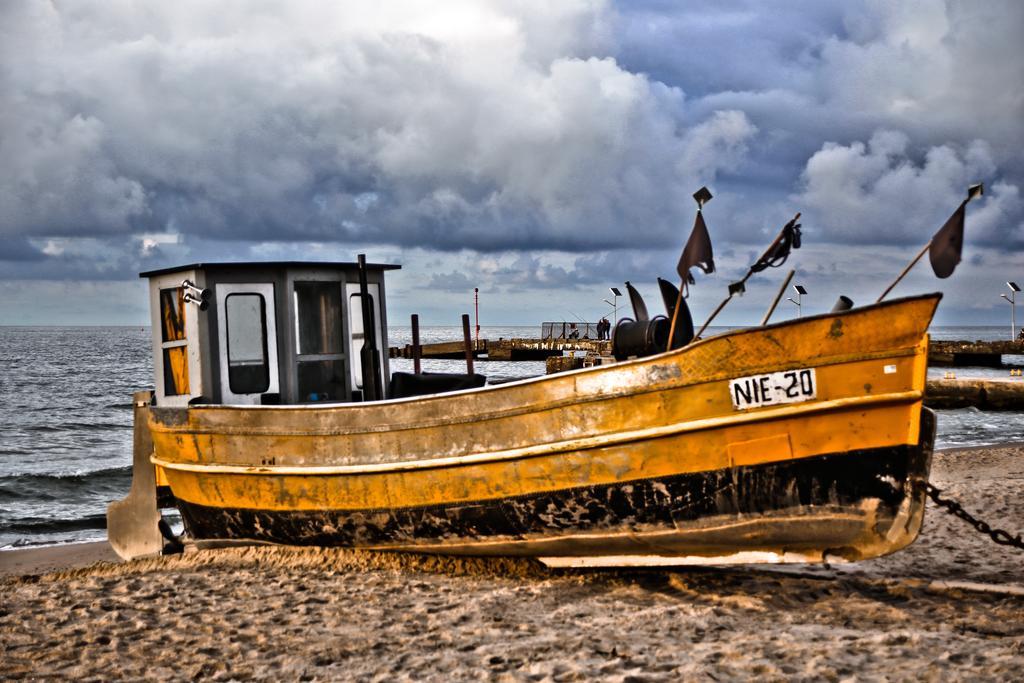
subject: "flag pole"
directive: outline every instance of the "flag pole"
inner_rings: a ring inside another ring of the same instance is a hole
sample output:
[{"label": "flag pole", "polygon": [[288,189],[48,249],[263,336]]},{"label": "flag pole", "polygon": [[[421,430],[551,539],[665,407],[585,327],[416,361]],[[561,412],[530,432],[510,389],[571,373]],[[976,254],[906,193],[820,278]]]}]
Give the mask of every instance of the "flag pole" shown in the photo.
[{"label": "flag pole", "polygon": [[932,244],[932,240],[929,240],[914,258],[903,270],[897,277],[883,292],[876,301],[876,303],[880,303],[899,283],[928,251]]},{"label": "flag pole", "polygon": [[[675,305],[671,321],[670,331],[666,348],[671,351],[678,311],[682,302],[682,285],[678,291]],[[684,277],[683,281],[685,281]]]},{"label": "flag pole", "polygon": [[782,228],[771,244],[765,251],[757,262],[749,268],[747,273],[739,282],[730,284],[728,297],[721,302],[695,335],[694,339],[700,338],[700,336],[715,318],[736,294],[745,291],[745,282],[756,272],[755,267],[770,256],[786,236],[787,228],[796,224],[802,214],[798,212],[791,221]]},{"label": "flag pole", "polygon": [[786,277],[782,283],[775,297],[760,323],[760,326],[765,326],[774,312],[785,291],[795,274],[795,269],[790,269]]},{"label": "flag pole", "polygon": [[[678,312],[682,303],[682,295],[683,289],[686,285],[687,275],[680,272],[681,281],[677,294],[675,306],[673,310],[670,326],[670,330],[666,348],[671,351],[673,342],[675,329],[678,316]],[[698,216],[702,211],[703,205],[713,197],[705,186],[692,195],[698,204]]]},{"label": "flag pole", "polygon": [[701,335],[710,324],[731,300],[735,293],[744,291],[744,285],[747,279],[754,273],[751,269],[740,282],[731,284],[729,294],[716,308],[694,336],[694,339],[699,339]]},{"label": "flag pole", "polygon": [[694,336],[695,340],[701,338],[699,337],[731,299],[733,295],[731,292],[728,297],[720,303],[711,315]]},{"label": "flag pole", "polygon": [[[968,186],[967,196],[946,222],[924,246],[914,258],[876,300],[876,304],[882,301],[934,245],[938,247],[940,252],[950,249],[950,235],[956,234],[954,260],[945,274],[941,274],[937,269],[935,254],[932,259],[932,265],[936,275],[940,278],[948,277],[959,262],[963,238],[964,212],[967,204],[974,199],[984,194],[984,187],[982,182]],[[936,245],[937,237],[940,241]]]}]

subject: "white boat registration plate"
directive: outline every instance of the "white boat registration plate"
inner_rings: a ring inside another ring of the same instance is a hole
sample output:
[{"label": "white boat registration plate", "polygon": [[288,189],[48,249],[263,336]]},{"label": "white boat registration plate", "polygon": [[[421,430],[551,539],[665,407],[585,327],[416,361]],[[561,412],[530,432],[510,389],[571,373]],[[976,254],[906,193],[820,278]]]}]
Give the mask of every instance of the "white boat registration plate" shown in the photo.
[{"label": "white boat registration plate", "polygon": [[730,381],[730,391],[734,409],[743,410],[760,407],[801,402],[816,398],[816,375],[814,367],[738,378]]}]

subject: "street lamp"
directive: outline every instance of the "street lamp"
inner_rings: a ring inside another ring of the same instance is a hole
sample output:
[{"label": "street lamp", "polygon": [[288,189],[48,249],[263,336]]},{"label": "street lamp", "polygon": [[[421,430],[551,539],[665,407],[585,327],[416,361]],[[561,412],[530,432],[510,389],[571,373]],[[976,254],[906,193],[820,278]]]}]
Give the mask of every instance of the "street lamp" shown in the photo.
[{"label": "street lamp", "polygon": [[610,290],[613,296],[613,302],[608,302],[606,298],[603,302],[613,307],[613,325],[617,320],[617,301],[618,297],[622,296],[621,292],[618,288],[614,287],[610,287]]},{"label": "street lamp", "polygon": [[787,296],[787,300],[797,306],[798,317],[802,317],[801,299],[802,295],[806,295],[808,292],[804,286],[798,284],[793,286],[797,297],[795,300]]},{"label": "street lamp", "polygon": [[1011,304],[1011,341],[1016,340],[1015,315],[1015,294],[1021,291],[1021,288],[1015,282],[1007,281],[1006,283],[1011,292],[1009,297],[1004,293],[999,295]]},{"label": "street lamp", "polygon": [[474,289],[474,299],[475,321],[475,337],[476,349],[479,349],[479,335],[480,331],[479,318],[479,290],[476,286]]}]

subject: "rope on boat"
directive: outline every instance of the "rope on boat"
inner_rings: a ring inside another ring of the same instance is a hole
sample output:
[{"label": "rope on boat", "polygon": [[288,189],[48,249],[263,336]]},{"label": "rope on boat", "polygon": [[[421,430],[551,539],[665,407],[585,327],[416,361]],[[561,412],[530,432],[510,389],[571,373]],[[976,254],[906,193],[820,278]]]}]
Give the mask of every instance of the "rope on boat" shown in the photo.
[{"label": "rope on boat", "polygon": [[1013,536],[1005,530],[994,528],[984,521],[978,519],[969,513],[957,502],[941,497],[943,491],[930,483],[926,483],[926,492],[935,504],[950,514],[966,522],[975,528],[980,533],[988,535],[997,544],[1016,548],[1024,551],[1024,540],[1020,534]]}]

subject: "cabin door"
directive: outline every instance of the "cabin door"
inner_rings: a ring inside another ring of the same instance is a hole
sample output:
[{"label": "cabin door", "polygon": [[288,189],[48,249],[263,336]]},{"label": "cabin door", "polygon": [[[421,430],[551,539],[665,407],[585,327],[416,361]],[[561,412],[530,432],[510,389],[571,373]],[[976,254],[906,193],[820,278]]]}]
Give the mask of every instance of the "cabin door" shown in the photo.
[{"label": "cabin door", "polygon": [[222,404],[260,404],[262,394],[278,394],[280,390],[276,333],[274,285],[269,283],[247,284],[216,284],[217,309],[219,316],[219,357],[221,400]]},{"label": "cabin door", "polygon": [[[365,342],[362,313],[362,304],[359,285],[355,283],[346,283],[345,288],[345,293],[348,304],[348,316],[350,336],[350,348],[351,388],[355,391],[362,391],[364,386],[361,357],[361,352]],[[385,344],[381,322],[382,316],[379,293],[379,286],[375,283],[369,283],[367,288],[370,299],[371,307],[374,313],[374,326],[376,330],[375,340],[381,360],[380,367],[385,368],[387,350]],[[386,377],[383,385],[387,386]]]}]

